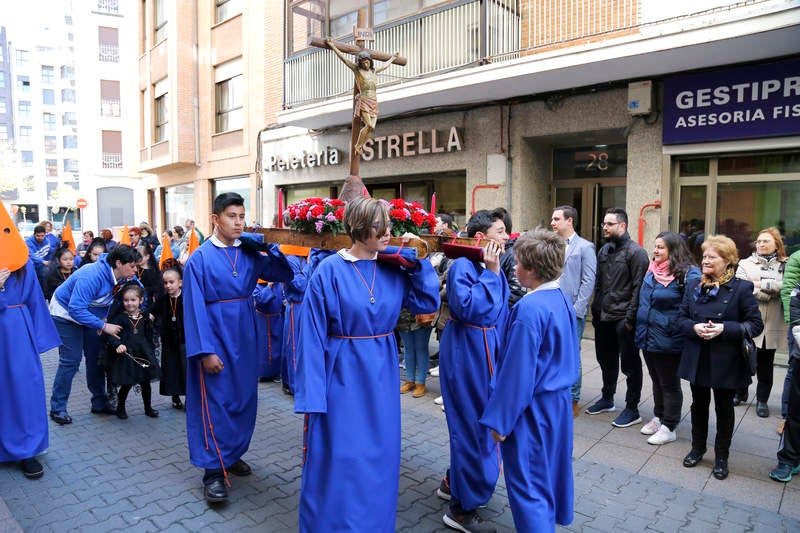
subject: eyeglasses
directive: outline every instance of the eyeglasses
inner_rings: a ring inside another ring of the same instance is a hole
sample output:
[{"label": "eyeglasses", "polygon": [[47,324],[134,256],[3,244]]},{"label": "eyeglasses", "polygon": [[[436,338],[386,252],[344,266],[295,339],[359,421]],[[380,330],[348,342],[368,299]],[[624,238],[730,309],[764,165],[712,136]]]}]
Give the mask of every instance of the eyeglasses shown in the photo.
[{"label": "eyeglasses", "polygon": [[612,227],[616,225],[620,224],[620,222],[615,222],[611,223],[607,222],[604,222],[600,225],[603,227]]}]

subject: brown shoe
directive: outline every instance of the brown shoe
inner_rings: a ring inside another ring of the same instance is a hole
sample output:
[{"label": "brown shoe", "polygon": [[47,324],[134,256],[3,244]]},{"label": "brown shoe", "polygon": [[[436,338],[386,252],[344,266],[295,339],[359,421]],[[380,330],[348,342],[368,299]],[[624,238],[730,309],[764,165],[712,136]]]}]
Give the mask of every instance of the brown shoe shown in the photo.
[{"label": "brown shoe", "polygon": [[406,381],[400,388],[400,394],[404,394],[409,392],[415,389],[416,384],[414,382],[410,381]]},{"label": "brown shoe", "polygon": [[579,403],[577,400],[572,400],[572,405],[573,417],[576,418],[578,417],[580,412]]},{"label": "brown shoe", "polygon": [[777,428],[777,430],[776,430],[778,435],[782,435],[783,433],[786,421],[786,419],[782,419]]},{"label": "brown shoe", "polygon": [[417,398],[419,398],[425,395],[426,391],[426,385],[423,383],[418,383],[420,384],[416,384],[416,386],[412,395],[412,397]]}]

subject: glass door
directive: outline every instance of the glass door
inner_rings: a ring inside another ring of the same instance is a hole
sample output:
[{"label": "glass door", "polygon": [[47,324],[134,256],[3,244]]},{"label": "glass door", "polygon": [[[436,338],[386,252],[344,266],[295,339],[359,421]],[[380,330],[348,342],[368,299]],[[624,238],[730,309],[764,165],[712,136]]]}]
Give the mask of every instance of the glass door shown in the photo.
[{"label": "glass door", "polygon": [[575,225],[576,232],[588,240],[592,241],[598,249],[603,244],[601,226],[605,211],[611,207],[624,207],[626,198],[625,178],[608,178],[600,181],[588,180],[558,180],[554,194],[555,202],[554,207],[558,205],[570,205],[578,209],[579,219]]}]

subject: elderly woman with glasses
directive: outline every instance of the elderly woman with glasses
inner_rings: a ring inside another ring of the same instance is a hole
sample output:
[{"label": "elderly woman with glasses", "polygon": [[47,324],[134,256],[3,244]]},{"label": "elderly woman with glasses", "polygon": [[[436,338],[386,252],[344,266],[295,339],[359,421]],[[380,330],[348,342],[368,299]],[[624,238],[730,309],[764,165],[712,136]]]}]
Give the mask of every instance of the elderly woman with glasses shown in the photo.
[{"label": "elderly woman with glasses", "polygon": [[436,273],[428,260],[420,260],[412,267],[404,268],[379,262],[377,255],[389,245],[389,209],[377,199],[360,197],[347,203],[342,220],[353,245],[323,260],[311,276],[301,310],[295,384],[295,412],[306,413],[302,483],[299,510],[299,528],[300,532],[353,530],[394,533],[399,479],[401,430],[400,415],[398,352],[393,330],[402,307],[416,314],[434,313],[439,305],[439,285]]}]

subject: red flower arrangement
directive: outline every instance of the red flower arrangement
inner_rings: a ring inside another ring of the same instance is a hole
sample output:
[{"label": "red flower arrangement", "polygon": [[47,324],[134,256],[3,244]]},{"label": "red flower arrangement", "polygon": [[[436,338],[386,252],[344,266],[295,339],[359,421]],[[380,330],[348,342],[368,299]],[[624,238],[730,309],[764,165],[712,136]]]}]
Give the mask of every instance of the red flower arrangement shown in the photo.
[{"label": "red flower arrangement", "polygon": [[345,202],[338,199],[311,197],[290,205],[283,211],[284,223],[293,230],[306,233],[317,233],[330,232],[334,235],[346,231],[342,222]]},{"label": "red flower arrangement", "polygon": [[436,216],[425,211],[419,203],[406,201],[398,198],[387,202],[383,200],[389,208],[390,220],[392,224],[391,234],[394,236],[401,236],[407,232],[419,235],[424,232],[432,234],[436,224]]}]

